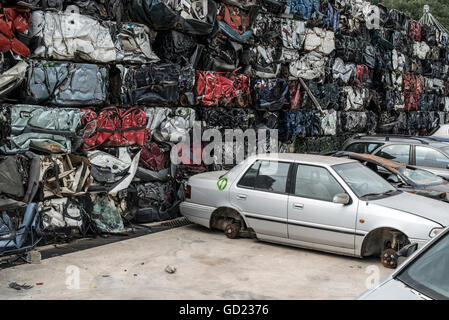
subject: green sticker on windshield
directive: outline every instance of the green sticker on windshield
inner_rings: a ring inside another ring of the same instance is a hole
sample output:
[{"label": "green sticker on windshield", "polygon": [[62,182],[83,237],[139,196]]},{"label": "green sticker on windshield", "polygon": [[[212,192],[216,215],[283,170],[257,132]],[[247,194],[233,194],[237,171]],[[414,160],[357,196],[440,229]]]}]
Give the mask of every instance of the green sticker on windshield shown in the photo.
[{"label": "green sticker on windshield", "polygon": [[222,191],[226,188],[228,181],[228,179],[226,178],[222,178],[217,181],[217,186],[220,191]]}]

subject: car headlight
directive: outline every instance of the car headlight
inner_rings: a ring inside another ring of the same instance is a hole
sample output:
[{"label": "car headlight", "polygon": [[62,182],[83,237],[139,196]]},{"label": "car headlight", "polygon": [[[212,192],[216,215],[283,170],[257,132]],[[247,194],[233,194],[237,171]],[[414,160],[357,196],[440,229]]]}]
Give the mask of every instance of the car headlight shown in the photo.
[{"label": "car headlight", "polygon": [[444,228],[434,228],[430,231],[429,235],[431,239],[432,238],[439,234],[443,229]]}]

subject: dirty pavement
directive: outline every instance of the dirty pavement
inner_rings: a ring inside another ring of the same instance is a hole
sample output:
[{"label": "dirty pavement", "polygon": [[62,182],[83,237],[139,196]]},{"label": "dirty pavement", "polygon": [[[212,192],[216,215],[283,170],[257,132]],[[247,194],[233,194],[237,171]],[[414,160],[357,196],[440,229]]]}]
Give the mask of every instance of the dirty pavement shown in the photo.
[{"label": "dirty pavement", "polygon": [[[39,265],[27,264],[1,270],[0,295],[3,299],[353,299],[366,290],[367,277],[376,275],[373,271],[378,270],[380,279],[386,278],[393,270],[384,268],[377,259],[359,259],[264,243],[249,239],[234,240],[223,237],[222,232],[212,232],[200,226],[191,225],[68,254],[43,260]],[[28,290],[15,290],[7,287],[12,281],[35,286]],[[166,270],[166,266],[175,266],[176,272],[169,274]],[[75,279],[79,273],[79,284]]]}]

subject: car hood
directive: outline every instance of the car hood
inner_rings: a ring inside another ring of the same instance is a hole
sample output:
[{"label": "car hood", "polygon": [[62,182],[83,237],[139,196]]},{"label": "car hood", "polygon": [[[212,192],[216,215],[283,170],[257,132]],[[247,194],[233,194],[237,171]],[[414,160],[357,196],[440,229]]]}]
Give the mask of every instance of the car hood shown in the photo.
[{"label": "car hood", "polygon": [[449,204],[445,202],[418,195],[416,195],[405,192],[400,193],[400,194],[369,202],[373,204],[405,212],[424,218],[431,220],[443,226],[449,226]]},{"label": "car hood", "polygon": [[360,300],[426,300],[425,297],[420,295],[409,287],[400,281],[391,278],[377,287],[366,292],[356,299]]},{"label": "car hood", "polygon": [[441,192],[449,192],[449,184],[443,184],[439,185],[435,185],[425,186],[423,189],[425,190]]},{"label": "car hood", "polygon": [[428,197],[443,201],[449,202],[449,184],[440,184],[442,185],[437,185],[427,186],[417,189],[413,192],[411,193],[414,193]]}]

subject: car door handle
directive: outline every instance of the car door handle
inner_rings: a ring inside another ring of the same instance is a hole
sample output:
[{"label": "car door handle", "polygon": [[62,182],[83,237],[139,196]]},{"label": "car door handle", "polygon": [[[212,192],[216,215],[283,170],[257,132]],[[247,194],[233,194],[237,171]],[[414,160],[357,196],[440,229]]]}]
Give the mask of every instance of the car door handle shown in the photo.
[{"label": "car door handle", "polygon": [[302,210],[304,207],[304,205],[299,203],[294,203],[293,206],[294,209],[297,209]]},{"label": "car door handle", "polygon": [[246,200],[247,198],[247,196],[242,194],[238,194],[240,195],[237,195],[237,199],[240,200]]}]

